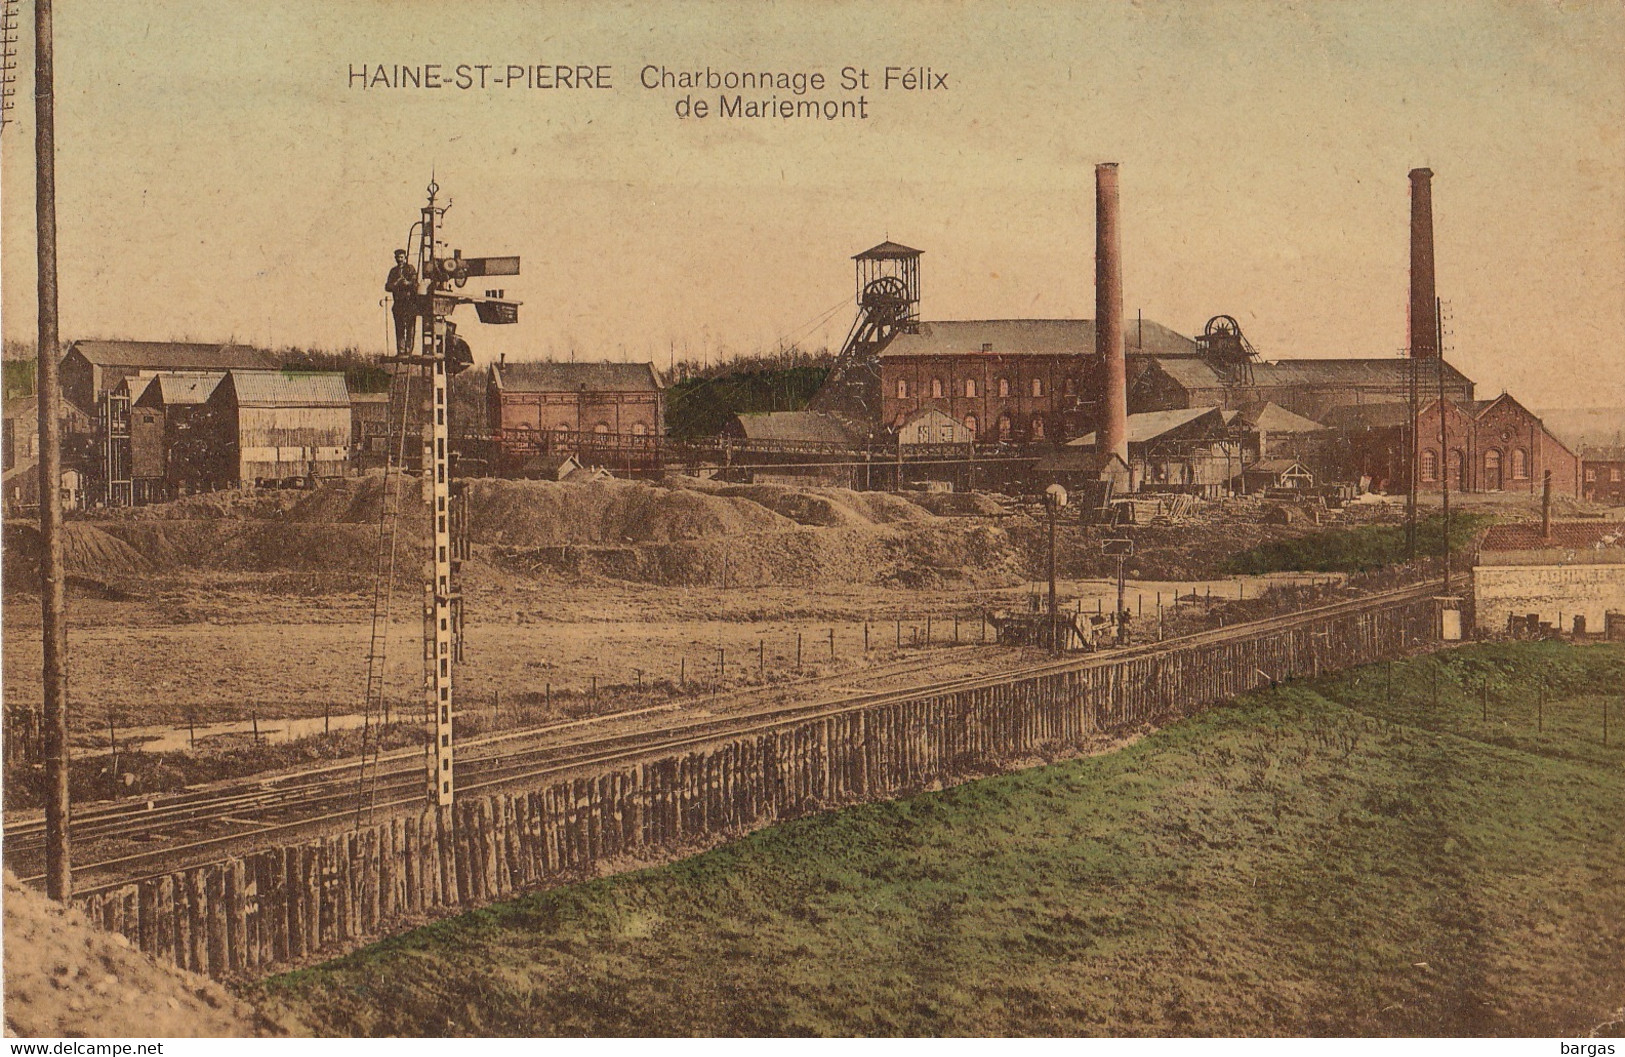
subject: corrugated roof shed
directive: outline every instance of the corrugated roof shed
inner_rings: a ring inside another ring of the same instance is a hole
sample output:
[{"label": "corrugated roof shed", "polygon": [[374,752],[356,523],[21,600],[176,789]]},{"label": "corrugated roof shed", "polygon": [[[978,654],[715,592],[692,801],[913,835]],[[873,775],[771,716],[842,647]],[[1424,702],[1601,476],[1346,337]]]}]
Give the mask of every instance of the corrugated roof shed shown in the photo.
[{"label": "corrugated roof shed", "polygon": [[[919,324],[917,332],[898,334],[880,354],[884,357],[980,354],[987,345],[991,355],[1026,355],[1095,354],[1095,330],[1093,320],[1050,320],[1016,319],[995,320],[932,321]],[[1195,347],[1194,341],[1147,319],[1144,323],[1144,341],[1146,350],[1167,354],[1193,352]],[[1130,325],[1125,330],[1130,351],[1137,353],[1138,325]]]},{"label": "corrugated roof shed", "polygon": [[1323,431],[1326,427],[1318,422],[1287,410],[1272,402],[1265,401],[1262,405],[1253,405],[1243,411],[1240,417],[1245,424],[1262,431],[1274,433],[1303,433]]},{"label": "corrugated roof shed", "polygon": [[[1256,363],[1251,366],[1254,386],[1331,385],[1408,385],[1411,359],[1402,357],[1369,359],[1299,359]],[[1457,387],[1468,384],[1467,378],[1446,362],[1444,366],[1446,386]],[[1419,376],[1427,383],[1434,384],[1433,364],[1419,364]]]},{"label": "corrugated roof shed", "polygon": [[161,372],[144,379],[137,377],[126,379],[132,398],[132,402],[161,403],[166,406],[203,404],[211,396],[225,376],[225,372]]},{"label": "corrugated roof shed", "polygon": [[840,420],[832,416],[812,411],[792,411],[788,412],[743,413],[736,416],[747,440],[787,443],[809,443],[852,444],[855,439]]},{"label": "corrugated roof shed", "polygon": [[350,407],[350,398],[343,373],[290,371],[234,371],[229,374],[238,407],[314,407],[327,406]]},{"label": "corrugated roof shed", "polygon": [[1481,551],[1514,551],[1556,549],[1560,550],[1625,548],[1625,526],[1617,522],[1553,522],[1552,527],[1552,539],[1543,539],[1541,525],[1534,523],[1506,524],[1491,526],[1481,545]]},{"label": "corrugated roof shed", "polygon": [[[1223,415],[1218,407],[1178,409],[1127,415],[1128,443],[1147,443],[1183,427],[1193,424],[1206,417],[1212,417],[1211,425],[1218,427],[1223,426]],[[1095,443],[1095,433],[1092,432],[1067,443],[1075,447],[1092,447]]]},{"label": "corrugated roof shed", "polygon": [[83,340],[72,343],[69,352],[77,351],[94,365],[180,370],[272,369],[280,365],[274,355],[265,351],[229,344]]},{"label": "corrugated roof shed", "polygon": [[1200,359],[1189,357],[1149,357],[1150,363],[1182,387],[1192,389],[1223,388],[1224,382],[1220,375],[1207,363]]},{"label": "corrugated roof shed", "polygon": [[654,392],[661,388],[652,363],[531,361],[495,364],[491,367],[493,383],[503,390],[519,392]]}]

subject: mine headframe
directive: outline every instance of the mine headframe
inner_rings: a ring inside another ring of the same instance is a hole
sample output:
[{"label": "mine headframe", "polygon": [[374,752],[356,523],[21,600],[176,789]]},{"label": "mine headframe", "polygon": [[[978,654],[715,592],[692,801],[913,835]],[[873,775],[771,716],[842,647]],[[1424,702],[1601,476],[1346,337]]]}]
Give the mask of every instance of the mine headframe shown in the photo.
[{"label": "mine headframe", "polygon": [[1260,358],[1242,332],[1237,319],[1228,315],[1216,315],[1208,320],[1201,335],[1196,339],[1198,355],[1217,371],[1226,386],[1250,386],[1253,382],[1252,363]]},{"label": "mine headframe", "polygon": [[857,315],[823,386],[811,403],[811,409],[841,416],[872,429],[879,424],[882,402],[879,354],[897,333],[912,331],[918,326],[920,294],[919,265],[922,252],[888,240],[853,257],[855,263]]}]

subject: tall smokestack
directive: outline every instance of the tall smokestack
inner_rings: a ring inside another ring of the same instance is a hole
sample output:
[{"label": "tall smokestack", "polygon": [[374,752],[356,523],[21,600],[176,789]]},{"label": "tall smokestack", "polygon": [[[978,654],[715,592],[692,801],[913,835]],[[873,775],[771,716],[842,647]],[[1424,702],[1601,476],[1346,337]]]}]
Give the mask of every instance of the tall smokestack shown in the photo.
[{"label": "tall smokestack", "polygon": [[1410,171],[1411,191],[1411,245],[1410,270],[1409,347],[1412,356],[1420,358],[1438,357],[1433,229],[1431,202],[1431,169],[1419,168]]},{"label": "tall smokestack", "polygon": [[1097,218],[1095,339],[1097,354],[1102,364],[1104,383],[1101,399],[1101,417],[1098,431],[1099,451],[1115,453],[1126,462],[1128,458],[1126,394],[1126,373],[1119,222],[1118,168],[1116,162],[1096,165]]}]

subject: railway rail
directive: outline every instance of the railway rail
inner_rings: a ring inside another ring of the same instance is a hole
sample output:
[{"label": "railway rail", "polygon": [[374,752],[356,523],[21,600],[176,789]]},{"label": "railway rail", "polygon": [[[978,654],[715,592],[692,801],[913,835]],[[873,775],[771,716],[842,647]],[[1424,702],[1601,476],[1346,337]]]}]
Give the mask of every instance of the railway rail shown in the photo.
[{"label": "railway rail", "polygon": [[[252,779],[217,783],[171,794],[89,804],[74,812],[72,833],[76,848],[91,857],[74,868],[79,881],[100,884],[109,871],[169,869],[195,861],[198,855],[235,851],[272,836],[283,837],[321,830],[421,803],[424,783],[424,750],[414,747],[381,755],[375,766],[353,759]],[[460,783],[486,788],[541,764],[563,770],[599,762],[587,749],[605,740],[605,726],[623,728],[613,738],[624,745],[659,733],[662,719],[679,712],[700,717],[725,737],[728,719],[755,714],[764,698],[778,699],[838,687],[904,678],[941,667],[946,661],[940,656],[908,658],[855,671],[836,672],[771,687],[746,688],[698,698],[503,732],[464,742],[464,755],[457,762]],[[6,864],[30,882],[37,882],[43,848],[44,818],[35,815],[8,819],[3,826]],[[1001,647],[968,646],[955,651],[954,662],[971,663],[1009,653]],[[580,731],[593,731],[590,737],[571,737]],[[627,724],[648,724],[627,731]]]},{"label": "railway rail", "polygon": [[[460,758],[458,788],[468,796],[519,787],[568,773],[672,753],[820,718],[901,702],[990,687],[1014,681],[1096,668],[1162,652],[1227,641],[1429,596],[1435,586],[1422,584],[1153,643],[915,685],[703,715],[666,706],[638,711],[655,723],[647,729],[604,731],[602,723],[631,714],[576,721],[469,742],[480,754]],[[92,892],[176,869],[247,852],[255,847],[360,823],[362,815],[382,816],[419,810],[423,803],[423,765],[415,749],[382,759],[369,804],[357,805],[356,762],[339,764],[176,798],[163,804],[81,815],[74,823],[79,834],[100,825],[102,858],[77,867],[82,891]],[[182,843],[141,850],[138,845],[165,833]],[[13,859],[13,827],[8,826],[7,859]],[[847,673],[840,681],[858,682],[866,673]],[[1298,673],[1262,673],[1273,680]],[[913,670],[938,667],[935,658]],[[209,826],[225,827],[227,832],[205,832]],[[527,738],[550,737],[542,744]]]}]

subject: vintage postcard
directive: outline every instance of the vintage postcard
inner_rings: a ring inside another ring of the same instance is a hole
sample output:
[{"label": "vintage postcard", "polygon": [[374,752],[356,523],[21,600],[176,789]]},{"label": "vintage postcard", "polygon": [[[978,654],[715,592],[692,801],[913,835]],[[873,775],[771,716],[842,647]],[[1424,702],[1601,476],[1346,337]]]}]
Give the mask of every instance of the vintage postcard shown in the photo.
[{"label": "vintage postcard", "polygon": [[4,151],[4,1030],[20,1038],[110,1037],[143,1054],[175,1036],[1541,1037],[1596,1057],[1625,1026],[1625,216],[1625,9],[1615,2],[691,2],[4,0]]}]

